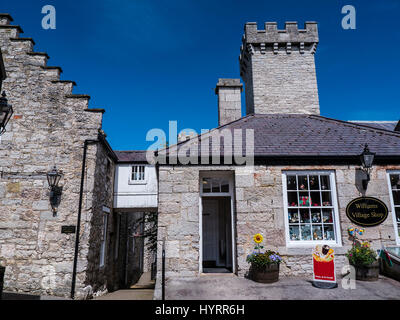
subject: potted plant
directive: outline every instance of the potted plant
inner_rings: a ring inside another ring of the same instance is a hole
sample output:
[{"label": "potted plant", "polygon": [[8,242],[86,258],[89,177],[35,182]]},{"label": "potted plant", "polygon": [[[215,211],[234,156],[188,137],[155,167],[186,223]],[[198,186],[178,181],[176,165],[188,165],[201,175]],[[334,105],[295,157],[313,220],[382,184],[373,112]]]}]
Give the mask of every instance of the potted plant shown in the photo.
[{"label": "potted plant", "polygon": [[252,254],[248,255],[246,260],[250,265],[249,276],[253,281],[263,283],[271,283],[275,282],[279,280],[279,266],[282,260],[281,256],[277,252],[270,250],[266,250],[263,254],[260,250],[264,247],[260,245],[263,240],[262,234],[257,233],[253,238],[256,244],[254,248],[255,250]]},{"label": "potted plant", "polygon": [[357,238],[357,234],[361,235],[364,231],[364,229],[349,228],[350,235],[353,239],[353,243],[352,247],[346,254],[350,264],[355,267],[356,275],[356,280],[367,281],[377,281],[379,274],[379,265],[377,255],[375,251],[371,248],[370,243],[366,241],[360,242]]}]

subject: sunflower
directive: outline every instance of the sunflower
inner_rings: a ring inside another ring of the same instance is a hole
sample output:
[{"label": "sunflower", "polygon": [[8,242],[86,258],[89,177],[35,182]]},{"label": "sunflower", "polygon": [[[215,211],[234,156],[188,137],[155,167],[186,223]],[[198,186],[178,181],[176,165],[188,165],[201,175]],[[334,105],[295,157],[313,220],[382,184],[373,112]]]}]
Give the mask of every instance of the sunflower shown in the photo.
[{"label": "sunflower", "polygon": [[263,240],[263,236],[261,234],[257,233],[258,234],[255,234],[253,238],[256,243],[258,244],[262,242]]}]

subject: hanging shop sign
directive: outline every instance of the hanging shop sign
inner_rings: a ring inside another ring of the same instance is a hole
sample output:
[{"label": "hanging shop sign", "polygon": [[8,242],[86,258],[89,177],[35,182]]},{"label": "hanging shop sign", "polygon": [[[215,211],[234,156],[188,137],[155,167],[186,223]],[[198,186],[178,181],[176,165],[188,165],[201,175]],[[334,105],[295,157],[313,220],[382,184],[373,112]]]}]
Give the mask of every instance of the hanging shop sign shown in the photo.
[{"label": "hanging shop sign", "polygon": [[376,226],[380,224],[385,221],[388,215],[388,209],[385,203],[378,199],[370,197],[360,197],[353,200],[347,205],[346,210],[346,214],[349,219],[354,223],[361,226],[368,227]]},{"label": "hanging shop sign", "polygon": [[333,286],[332,287],[336,286],[335,261],[334,263],[334,250],[327,245],[317,245],[313,250],[312,254],[313,260],[313,275],[314,285],[322,282],[327,283],[331,283]]}]

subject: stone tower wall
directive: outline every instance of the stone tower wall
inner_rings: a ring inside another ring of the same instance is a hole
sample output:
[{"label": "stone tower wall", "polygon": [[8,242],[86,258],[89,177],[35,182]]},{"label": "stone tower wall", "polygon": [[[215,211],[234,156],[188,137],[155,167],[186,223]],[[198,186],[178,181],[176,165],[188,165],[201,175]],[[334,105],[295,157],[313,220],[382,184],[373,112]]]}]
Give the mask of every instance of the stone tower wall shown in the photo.
[{"label": "stone tower wall", "polygon": [[299,30],[296,22],[286,22],[284,30],[277,30],[277,23],[265,23],[265,30],[257,30],[257,23],[246,23],[243,38],[243,42],[239,59],[240,63],[241,75],[245,84],[246,102],[246,114],[292,113],[320,114],[317,84],[315,68],[314,55],[318,41],[317,23],[306,22],[304,30]]}]

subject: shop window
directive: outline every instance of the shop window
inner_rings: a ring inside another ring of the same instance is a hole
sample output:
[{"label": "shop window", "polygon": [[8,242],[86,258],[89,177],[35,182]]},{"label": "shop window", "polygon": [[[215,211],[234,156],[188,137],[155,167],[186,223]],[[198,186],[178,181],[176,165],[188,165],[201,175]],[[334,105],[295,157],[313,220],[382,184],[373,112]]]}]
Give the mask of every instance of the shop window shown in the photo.
[{"label": "shop window", "polygon": [[340,244],[340,239],[338,223],[338,210],[336,202],[336,192],[333,172],[287,172],[283,174],[284,203],[287,229],[287,237],[288,243],[299,244],[312,244],[320,242],[328,242]]},{"label": "shop window", "polygon": [[141,182],[145,181],[145,166],[143,165],[134,165],[136,166],[132,166],[131,181],[134,182]]},{"label": "shop window", "polygon": [[390,172],[389,174],[390,194],[393,218],[395,230],[397,244],[400,244],[400,172]]}]

